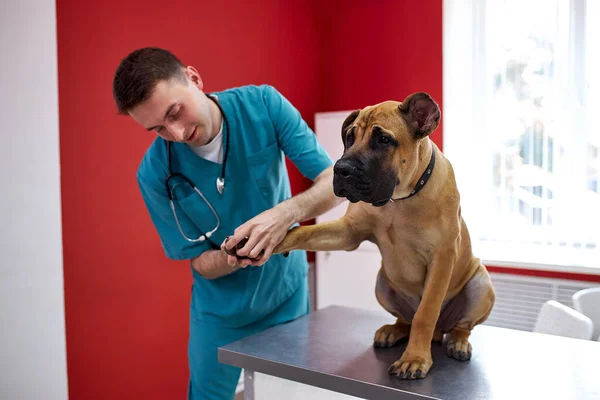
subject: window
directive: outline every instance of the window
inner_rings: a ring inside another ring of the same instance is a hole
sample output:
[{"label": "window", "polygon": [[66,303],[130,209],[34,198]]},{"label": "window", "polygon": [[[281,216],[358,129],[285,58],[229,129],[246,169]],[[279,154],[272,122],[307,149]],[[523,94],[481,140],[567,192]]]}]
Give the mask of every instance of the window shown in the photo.
[{"label": "window", "polygon": [[443,108],[444,152],[453,164],[461,195],[462,211],[470,231],[475,254],[491,265],[531,264],[600,268],[600,82],[600,0],[444,0],[444,95]]}]

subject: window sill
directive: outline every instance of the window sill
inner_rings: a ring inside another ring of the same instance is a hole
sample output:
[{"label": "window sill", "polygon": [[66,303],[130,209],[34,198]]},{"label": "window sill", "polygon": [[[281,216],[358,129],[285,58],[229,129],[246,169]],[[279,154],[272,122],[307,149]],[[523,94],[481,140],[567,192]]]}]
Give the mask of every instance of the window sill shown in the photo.
[{"label": "window sill", "polygon": [[482,263],[487,267],[493,267],[494,270],[498,270],[502,269],[511,270],[515,269],[520,270],[525,270],[545,272],[556,272],[562,274],[579,274],[596,276],[600,278],[600,267],[586,266],[551,264],[505,261],[489,259],[482,259]]}]

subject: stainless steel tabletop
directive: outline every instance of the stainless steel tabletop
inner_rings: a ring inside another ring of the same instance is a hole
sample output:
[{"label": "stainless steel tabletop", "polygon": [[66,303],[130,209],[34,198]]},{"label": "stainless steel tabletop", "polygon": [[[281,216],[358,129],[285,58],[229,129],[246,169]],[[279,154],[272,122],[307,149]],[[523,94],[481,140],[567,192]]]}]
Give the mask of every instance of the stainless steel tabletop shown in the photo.
[{"label": "stainless steel tabletop", "polygon": [[448,357],[441,343],[432,343],[433,365],[426,378],[412,381],[402,381],[388,374],[388,367],[402,355],[406,342],[389,349],[377,349],[372,346],[374,333],[381,325],[395,322],[393,317],[380,313],[344,307],[332,306],[312,313],[295,321],[278,326],[230,344],[219,349],[219,362],[286,379],[367,399],[454,399],[458,400],[479,399],[572,399],[577,400],[600,399],[600,343],[481,325],[475,327],[471,335],[473,353],[471,361],[461,362]]}]

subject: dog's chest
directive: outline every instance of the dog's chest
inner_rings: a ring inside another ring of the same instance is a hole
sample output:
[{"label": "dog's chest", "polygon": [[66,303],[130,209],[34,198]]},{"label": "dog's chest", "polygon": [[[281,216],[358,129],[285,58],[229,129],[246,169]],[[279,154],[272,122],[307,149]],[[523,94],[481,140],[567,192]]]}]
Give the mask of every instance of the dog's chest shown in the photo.
[{"label": "dog's chest", "polygon": [[423,287],[428,266],[431,261],[433,253],[438,241],[439,233],[435,226],[431,226],[426,218],[421,218],[418,211],[411,215],[403,213],[397,213],[393,219],[388,218],[388,224],[381,223],[375,231],[375,237],[382,256],[384,266],[389,277],[394,282],[400,282],[410,288]]},{"label": "dog's chest", "polygon": [[427,271],[428,259],[427,255],[415,250],[413,247],[405,245],[407,243],[401,243],[392,247],[380,247],[384,267],[389,278],[394,282],[403,285],[406,289],[411,288],[421,288],[424,284]]}]

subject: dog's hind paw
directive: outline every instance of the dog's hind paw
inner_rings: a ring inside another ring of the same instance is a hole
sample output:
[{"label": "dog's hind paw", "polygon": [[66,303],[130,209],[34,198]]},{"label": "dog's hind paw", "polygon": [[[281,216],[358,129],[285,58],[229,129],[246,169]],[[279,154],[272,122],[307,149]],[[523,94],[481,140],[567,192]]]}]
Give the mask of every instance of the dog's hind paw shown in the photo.
[{"label": "dog's hind paw", "polygon": [[447,351],[447,355],[457,360],[462,361],[466,361],[470,359],[472,355],[472,347],[468,340],[464,339],[460,339],[455,341],[448,341],[446,347]]},{"label": "dog's hind paw", "polygon": [[460,330],[454,330],[446,335],[446,347],[448,356],[460,361],[466,361],[470,359],[472,355],[472,347],[468,340],[469,332]]},{"label": "dog's hind paw", "polygon": [[405,324],[398,323],[391,325],[385,325],[378,329],[374,337],[374,347],[381,348],[392,347],[400,341],[408,336],[410,332],[410,326]]}]

